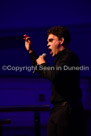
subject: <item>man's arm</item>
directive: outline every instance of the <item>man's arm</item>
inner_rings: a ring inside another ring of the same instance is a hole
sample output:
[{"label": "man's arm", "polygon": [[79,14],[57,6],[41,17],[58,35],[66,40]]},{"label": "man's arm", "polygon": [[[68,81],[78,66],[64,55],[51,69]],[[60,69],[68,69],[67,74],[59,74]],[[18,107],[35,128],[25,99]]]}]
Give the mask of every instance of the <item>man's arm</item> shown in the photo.
[{"label": "man's arm", "polygon": [[[41,55],[37,60],[36,58],[36,61],[39,66],[38,72],[40,76],[40,77],[49,79],[51,82],[54,82],[60,79],[60,80],[64,77],[62,76],[66,76],[67,72],[66,72],[63,70],[63,66],[67,64],[68,62],[67,61],[69,60],[58,61],[56,66],[54,67],[53,65],[52,67],[48,66],[46,62],[43,63],[43,60],[41,59],[43,59]],[[61,67],[62,69],[62,70],[59,69],[58,71],[57,67]]]},{"label": "man's arm", "polygon": [[25,34],[24,37],[25,43],[25,47],[26,49],[29,53],[32,63],[34,66],[37,65],[36,60],[38,58],[37,54],[33,51],[32,44],[31,40],[29,36]]},{"label": "man's arm", "polygon": [[69,70],[65,70],[64,67],[65,65],[69,67],[72,66],[79,66],[79,61],[77,57],[73,55],[71,54],[73,53],[70,53],[66,55],[62,60],[60,57],[56,64],[56,66],[52,68],[53,67],[49,67],[46,62],[44,64],[42,59],[44,58],[38,57],[40,58],[36,59],[37,64],[39,65],[39,69],[38,72],[41,77],[46,78],[52,81],[53,82],[57,81],[58,79],[58,81],[62,79],[62,80],[68,78],[66,77],[70,77],[76,74],[77,73],[79,72],[73,70],[73,71],[70,72]]}]

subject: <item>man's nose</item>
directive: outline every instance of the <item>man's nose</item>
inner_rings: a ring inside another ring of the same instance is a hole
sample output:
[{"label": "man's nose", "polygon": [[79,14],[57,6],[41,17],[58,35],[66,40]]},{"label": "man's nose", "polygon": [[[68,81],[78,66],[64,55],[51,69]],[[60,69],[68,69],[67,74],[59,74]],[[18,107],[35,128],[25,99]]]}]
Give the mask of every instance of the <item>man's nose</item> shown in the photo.
[{"label": "man's nose", "polygon": [[49,44],[46,45],[49,47]]}]

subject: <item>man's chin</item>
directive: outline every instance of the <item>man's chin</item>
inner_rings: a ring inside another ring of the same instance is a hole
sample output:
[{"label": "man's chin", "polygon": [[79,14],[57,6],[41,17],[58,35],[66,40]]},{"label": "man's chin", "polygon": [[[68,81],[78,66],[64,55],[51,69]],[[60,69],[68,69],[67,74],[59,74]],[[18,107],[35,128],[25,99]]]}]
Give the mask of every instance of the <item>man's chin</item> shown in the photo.
[{"label": "man's chin", "polygon": [[51,53],[52,57],[55,57],[57,55],[52,53],[52,55]]},{"label": "man's chin", "polygon": [[51,50],[50,55],[54,56],[53,52]]},{"label": "man's chin", "polygon": [[51,57],[55,57],[57,55],[55,54],[51,51],[51,53],[49,53],[53,56]]}]

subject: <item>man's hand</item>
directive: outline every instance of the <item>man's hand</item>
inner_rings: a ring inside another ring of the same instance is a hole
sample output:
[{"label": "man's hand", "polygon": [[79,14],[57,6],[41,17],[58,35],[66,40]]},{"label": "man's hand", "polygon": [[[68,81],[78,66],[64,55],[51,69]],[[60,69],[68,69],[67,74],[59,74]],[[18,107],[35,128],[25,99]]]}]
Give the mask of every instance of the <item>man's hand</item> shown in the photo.
[{"label": "man's hand", "polygon": [[44,63],[46,63],[46,61],[45,61],[43,56],[42,55],[40,56],[38,57],[40,58],[36,59],[37,64],[40,65]]},{"label": "man's hand", "polygon": [[32,50],[31,41],[29,36],[25,34],[24,37],[25,42],[25,46],[26,50],[30,52],[31,54]]}]

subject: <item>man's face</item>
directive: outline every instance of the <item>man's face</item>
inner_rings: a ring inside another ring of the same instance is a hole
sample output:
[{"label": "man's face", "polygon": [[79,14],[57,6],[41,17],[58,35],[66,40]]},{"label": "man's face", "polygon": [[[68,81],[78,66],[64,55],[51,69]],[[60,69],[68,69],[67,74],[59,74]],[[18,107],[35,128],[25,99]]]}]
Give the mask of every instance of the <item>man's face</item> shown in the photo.
[{"label": "man's face", "polygon": [[54,56],[60,51],[61,43],[57,36],[52,34],[49,34],[48,39],[47,38],[48,44],[47,44],[49,51],[50,49],[50,53],[53,57]]}]

